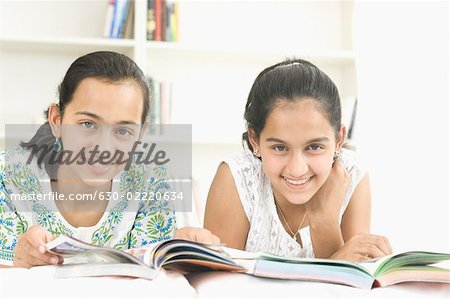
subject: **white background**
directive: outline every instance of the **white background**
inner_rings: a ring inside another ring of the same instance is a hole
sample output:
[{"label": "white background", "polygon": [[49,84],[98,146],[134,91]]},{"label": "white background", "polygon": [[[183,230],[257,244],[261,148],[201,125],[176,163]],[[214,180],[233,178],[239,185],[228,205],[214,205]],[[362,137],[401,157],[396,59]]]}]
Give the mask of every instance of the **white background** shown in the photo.
[{"label": "white background", "polygon": [[359,117],[359,149],[369,167],[373,188],[373,232],[389,236],[395,249],[410,248],[450,251],[449,238],[449,91],[449,3],[444,1],[438,2],[394,2],[357,2],[354,11],[354,45],[358,78],[358,94],[361,101]]}]

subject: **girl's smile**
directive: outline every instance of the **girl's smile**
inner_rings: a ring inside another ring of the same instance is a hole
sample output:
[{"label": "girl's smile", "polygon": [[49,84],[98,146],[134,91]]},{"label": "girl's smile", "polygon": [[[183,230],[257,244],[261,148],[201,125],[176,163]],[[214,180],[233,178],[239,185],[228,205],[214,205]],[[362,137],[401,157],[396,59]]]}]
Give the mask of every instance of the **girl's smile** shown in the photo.
[{"label": "girl's smile", "polygon": [[303,190],[308,187],[309,183],[314,179],[314,176],[311,176],[300,179],[297,179],[289,178],[285,176],[281,176],[281,177],[285,182],[288,187],[294,190]]},{"label": "girl's smile", "polygon": [[87,166],[95,175],[103,175],[109,171],[110,169],[114,167],[114,165],[113,164],[103,165],[99,163],[91,164],[88,163]]}]

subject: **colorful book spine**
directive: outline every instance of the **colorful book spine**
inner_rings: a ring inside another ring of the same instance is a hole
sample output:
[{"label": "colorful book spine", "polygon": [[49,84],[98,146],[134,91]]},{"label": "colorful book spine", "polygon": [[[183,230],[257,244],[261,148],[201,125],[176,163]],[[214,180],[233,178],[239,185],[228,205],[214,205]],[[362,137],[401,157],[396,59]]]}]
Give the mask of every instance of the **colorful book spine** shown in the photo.
[{"label": "colorful book spine", "polygon": [[161,0],[155,0],[155,41],[162,41],[162,11],[163,1]]},{"label": "colorful book spine", "polygon": [[134,0],[110,0],[107,10],[107,16],[105,21],[104,36],[107,37],[116,39],[119,38],[132,38],[134,33]]},{"label": "colorful book spine", "polygon": [[163,41],[167,41],[167,21],[168,23],[167,13],[168,9],[167,8],[167,0],[162,0],[162,7],[161,16],[162,14],[161,21],[161,33],[162,31],[161,40]]},{"label": "colorful book spine", "polygon": [[109,0],[108,2],[106,14],[105,21],[103,36],[107,38],[110,37],[112,30],[112,25],[114,13],[115,0]]},{"label": "colorful book spine", "polygon": [[135,5],[134,0],[127,0],[126,13],[124,14],[124,18],[122,22],[122,26],[120,32],[120,38],[124,38],[129,39],[133,37],[134,29],[134,9]]},{"label": "colorful book spine", "polygon": [[109,38],[113,38],[115,22],[115,20],[117,12],[117,0],[112,0],[113,5],[114,4],[112,12],[111,23],[109,29],[110,29],[109,32],[108,36]]},{"label": "colorful book spine", "polygon": [[147,40],[158,41],[178,41],[179,34],[178,33],[178,13],[179,9],[178,2],[173,0],[148,0],[147,19]]},{"label": "colorful book spine", "polygon": [[111,38],[118,38],[119,33],[119,29],[121,20],[121,17],[123,12],[122,10],[125,3],[125,0],[115,0],[115,5],[113,21]]},{"label": "colorful book spine", "polygon": [[155,31],[156,27],[155,18],[155,0],[148,0],[147,5],[147,40],[151,40],[149,41],[155,40]]},{"label": "colorful book spine", "polygon": [[179,6],[178,2],[173,2],[172,4],[172,8],[171,13],[172,11],[171,18],[171,23],[170,21],[171,27],[171,37],[172,37],[171,41],[178,41],[179,39],[178,22],[179,10]]}]

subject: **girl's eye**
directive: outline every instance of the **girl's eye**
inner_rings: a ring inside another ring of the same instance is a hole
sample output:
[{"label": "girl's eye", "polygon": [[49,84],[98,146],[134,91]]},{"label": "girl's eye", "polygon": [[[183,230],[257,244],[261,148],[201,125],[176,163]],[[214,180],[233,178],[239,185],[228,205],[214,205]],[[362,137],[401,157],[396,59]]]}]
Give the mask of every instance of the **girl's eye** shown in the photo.
[{"label": "girl's eye", "polygon": [[312,144],[308,146],[308,149],[313,151],[317,151],[323,149],[323,146],[319,144]]},{"label": "girl's eye", "polygon": [[118,128],[116,131],[117,134],[121,136],[128,136],[128,135],[132,136],[133,134],[129,129],[125,128]]},{"label": "girl's eye", "polygon": [[85,121],[81,123],[81,127],[82,126],[88,129],[95,129],[96,127],[94,123],[87,121]]},{"label": "girl's eye", "polygon": [[275,151],[279,152],[286,151],[287,149],[287,147],[283,145],[276,145],[272,147]]}]

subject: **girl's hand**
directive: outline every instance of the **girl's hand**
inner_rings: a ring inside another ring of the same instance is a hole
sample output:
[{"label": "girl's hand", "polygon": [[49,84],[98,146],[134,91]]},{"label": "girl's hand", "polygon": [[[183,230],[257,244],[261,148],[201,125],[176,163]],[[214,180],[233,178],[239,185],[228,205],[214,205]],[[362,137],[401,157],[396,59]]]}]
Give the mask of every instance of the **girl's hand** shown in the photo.
[{"label": "girl's hand", "polygon": [[309,220],[320,219],[320,223],[333,221],[333,223],[338,225],[339,221],[340,211],[343,201],[347,193],[350,183],[350,176],[345,168],[339,160],[336,160],[327,179],[324,183],[309,201],[305,205],[308,215]]},{"label": "girl's hand", "polygon": [[392,249],[388,240],[386,237],[376,235],[368,234],[357,234],[350,239],[345,243],[341,249],[340,249],[329,258],[334,259],[345,260],[355,262],[363,262],[366,260],[377,258],[392,254]]},{"label": "girl's hand", "polygon": [[48,251],[44,245],[55,238],[55,237],[39,225],[34,225],[29,230],[18,237],[18,242],[14,249],[14,259],[13,263],[14,267],[30,268],[39,265],[61,264],[63,261],[62,257]]},{"label": "girl's hand", "polygon": [[191,241],[207,244],[220,244],[220,239],[209,231],[209,230],[201,228],[191,227],[182,227],[176,231],[174,238],[190,240]]}]

